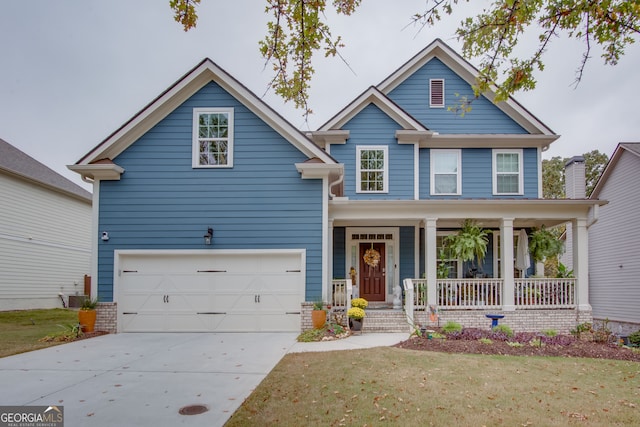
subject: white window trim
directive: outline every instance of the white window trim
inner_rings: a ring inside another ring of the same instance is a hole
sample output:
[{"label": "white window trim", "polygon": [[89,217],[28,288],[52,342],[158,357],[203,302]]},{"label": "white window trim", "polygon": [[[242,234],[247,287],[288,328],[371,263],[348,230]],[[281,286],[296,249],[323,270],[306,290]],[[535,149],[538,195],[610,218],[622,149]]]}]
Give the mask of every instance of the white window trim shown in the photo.
[{"label": "white window trim", "polygon": [[[461,161],[462,151],[459,149],[431,149],[430,154],[430,194],[434,196],[449,195],[462,195],[462,172]],[[435,176],[434,153],[456,153],[457,157],[457,168],[456,187],[457,191],[454,193],[436,193],[435,188]]]},{"label": "white window trim", "polygon": [[[228,108],[193,108],[192,139],[192,168],[233,168],[234,137],[234,109],[230,107]],[[223,165],[200,165],[199,162],[199,118],[200,114],[206,114],[209,113],[228,113],[228,124],[227,147],[228,151],[227,156],[227,164]]]},{"label": "white window trim", "polygon": [[[371,194],[379,194],[388,193],[388,179],[389,175],[388,158],[388,147],[380,145],[373,145],[371,146],[356,146],[356,193]],[[383,161],[383,190],[379,191],[366,191],[361,189],[361,152],[366,150],[379,150],[383,151],[384,158]]]},{"label": "white window trim", "polygon": [[[493,195],[524,195],[524,182],[523,159],[523,149],[493,149],[492,158],[492,171],[493,191]],[[497,189],[497,175],[498,177],[497,168],[497,154],[508,154],[513,153],[518,154],[518,192],[510,193],[499,193]]]},{"label": "white window trim", "polygon": [[[444,108],[445,106],[445,81],[442,77],[437,79],[430,79],[429,82],[429,107],[432,108]],[[442,102],[441,104],[437,104],[433,103],[433,98],[432,94],[433,82],[434,82],[437,81],[442,82]]]}]

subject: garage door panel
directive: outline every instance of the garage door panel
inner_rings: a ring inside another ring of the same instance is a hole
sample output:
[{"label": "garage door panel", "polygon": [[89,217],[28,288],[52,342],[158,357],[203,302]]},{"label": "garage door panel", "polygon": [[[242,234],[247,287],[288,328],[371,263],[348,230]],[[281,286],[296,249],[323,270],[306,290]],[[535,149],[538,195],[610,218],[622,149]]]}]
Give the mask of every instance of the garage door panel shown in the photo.
[{"label": "garage door panel", "polygon": [[[224,332],[259,331],[298,331],[300,323],[300,304],[304,299],[303,251],[274,252],[254,251],[222,253],[209,251],[203,254],[177,253],[160,254],[156,252],[147,254],[125,254],[120,257],[120,280],[118,286],[118,305],[122,320],[121,331],[217,331]],[[123,312],[137,313],[125,316]]]}]

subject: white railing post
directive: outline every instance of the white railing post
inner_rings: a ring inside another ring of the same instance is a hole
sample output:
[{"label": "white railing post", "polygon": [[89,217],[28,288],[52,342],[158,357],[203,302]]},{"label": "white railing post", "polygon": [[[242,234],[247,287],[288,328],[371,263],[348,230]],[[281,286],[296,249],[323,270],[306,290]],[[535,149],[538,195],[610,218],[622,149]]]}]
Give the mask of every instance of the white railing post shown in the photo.
[{"label": "white railing post", "polygon": [[413,304],[414,298],[414,288],[413,283],[411,279],[403,279],[403,285],[405,293],[405,311],[407,318],[407,323],[413,327],[415,325],[414,320],[414,308]]}]

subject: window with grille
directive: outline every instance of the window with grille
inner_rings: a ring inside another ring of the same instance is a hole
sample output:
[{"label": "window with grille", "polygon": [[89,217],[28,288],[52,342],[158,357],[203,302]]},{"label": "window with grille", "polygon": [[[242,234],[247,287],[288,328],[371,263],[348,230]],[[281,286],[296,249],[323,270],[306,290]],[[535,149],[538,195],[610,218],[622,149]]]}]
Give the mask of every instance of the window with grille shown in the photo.
[{"label": "window with grille", "polygon": [[493,150],[493,193],[496,195],[519,195],[523,194],[522,152],[522,150]]},{"label": "window with grille", "polygon": [[233,109],[229,108],[225,109],[219,109],[194,109],[193,124],[193,167],[199,168],[206,167],[233,167]]},{"label": "window with grille", "polygon": [[360,193],[386,193],[388,190],[388,152],[387,147],[371,146],[359,146],[357,149],[357,164],[356,191]]}]

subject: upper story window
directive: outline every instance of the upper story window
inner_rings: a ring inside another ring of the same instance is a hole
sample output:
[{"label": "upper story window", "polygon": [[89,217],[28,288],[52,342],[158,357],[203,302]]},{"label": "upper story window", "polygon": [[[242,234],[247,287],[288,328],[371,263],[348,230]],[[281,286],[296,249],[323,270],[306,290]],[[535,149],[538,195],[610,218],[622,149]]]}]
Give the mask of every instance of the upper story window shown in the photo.
[{"label": "upper story window", "polygon": [[388,148],[385,146],[357,146],[357,159],[356,192],[361,193],[384,193],[388,192]]},{"label": "upper story window", "polygon": [[431,189],[431,195],[461,195],[461,150],[434,150],[430,151]]},{"label": "upper story window", "polygon": [[195,108],[193,114],[193,168],[208,167],[233,167],[233,114],[234,112],[232,108]]},{"label": "upper story window", "polygon": [[430,104],[429,104],[431,108],[442,108],[445,106],[444,97],[444,79],[429,79],[430,87]]},{"label": "upper story window", "polygon": [[519,195],[523,194],[522,150],[518,149],[510,150],[493,150],[493,194],[498,195]]}]

